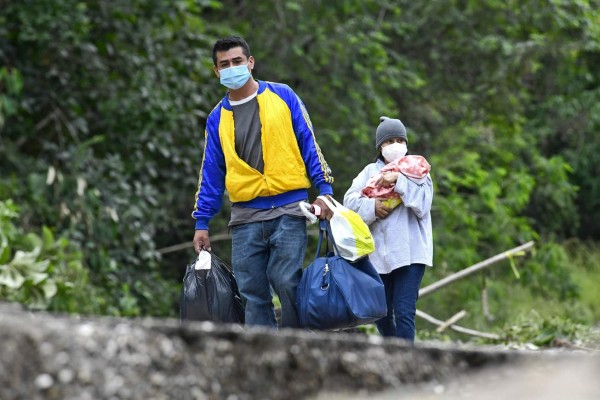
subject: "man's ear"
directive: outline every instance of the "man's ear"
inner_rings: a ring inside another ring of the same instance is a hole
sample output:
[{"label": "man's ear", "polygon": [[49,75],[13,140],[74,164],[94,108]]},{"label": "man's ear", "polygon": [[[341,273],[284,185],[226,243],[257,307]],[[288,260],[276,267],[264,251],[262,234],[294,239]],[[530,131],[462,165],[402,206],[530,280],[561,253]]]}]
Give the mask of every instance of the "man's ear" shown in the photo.
[{"label": "man's ear", "polygon": [[215,74],[218,78],[220,78],[220,74],[218,68],[215,66],[213,66],[213,70]]},{"label": "man's ear", "polygon": [[250,68],[251,73],[254,68],[255,62],[255,58],[254,60],[253,56],[250,56],[248,60],[248,64]]}]

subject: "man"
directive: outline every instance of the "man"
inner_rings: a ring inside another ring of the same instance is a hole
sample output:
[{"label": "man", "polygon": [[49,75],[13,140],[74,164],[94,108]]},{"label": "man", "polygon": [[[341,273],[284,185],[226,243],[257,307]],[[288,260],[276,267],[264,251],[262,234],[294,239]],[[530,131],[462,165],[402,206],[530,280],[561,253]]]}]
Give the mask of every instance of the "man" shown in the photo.
[{"label": "man", "polygon": [[[299,327],[295,305],[296,291],[301,275],[307,239],[306,221],[297,203],[308,199],[307,190],[312,182],[322,195],[332,195],[333,177],[316,141],[309,116],[301,100],[286,84],[253,80],[252,73],[255,63],[245,39],[233,36],[216,41],[213,50],[213,69],[222,84],[229,89],[226,95],[208,116],[206,123],[204,157],[201,165],[195,209],[192,214],[196,221],[196,230],[193,242],[196,252],[211,249],[208,231],[209,221],[220,209],[225,188],[232,203],[230,226],[232,237],[232,265],[245,308],[245,325],[261,325],[277,328],[271,289],[278,295],[281,305],[281,327]],[[319,198],[313,204],[321,208],[320,219],[329,219],[333,213]]]}]

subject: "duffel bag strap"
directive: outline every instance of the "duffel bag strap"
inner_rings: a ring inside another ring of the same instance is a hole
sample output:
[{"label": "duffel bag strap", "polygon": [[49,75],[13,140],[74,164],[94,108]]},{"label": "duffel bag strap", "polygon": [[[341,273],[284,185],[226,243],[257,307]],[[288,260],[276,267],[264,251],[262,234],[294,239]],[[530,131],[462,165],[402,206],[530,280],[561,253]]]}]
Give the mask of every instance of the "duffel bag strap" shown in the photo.
[{"label": "duffel bag strap", "polygon": [[334,254],[339,255],[339,251],[336,244],[331,231],[331,227],[329,221],[325,220],[320,220],[319,239],[315,258],[316,260],[319,256],[323,239],[324,236],[326,240],[326,257],[329,252],[329,242],[331,241],[334,250]]},{"label": "duffel bag strap", "polygon": [[[319,236],[318,243],[314,259],[316,260],[319,257],[323,240],[324,234],[325,236],[327,231],[327,227],[326,225],[327,221],[321,220],[320,219],[319,230]],[[326,246],[326,252],[328,249],[328,242]]]},{"label": "duffel bag strap", "polygon": [[335,254],[339,254],[339,251],[338,251],[332,236],[329,221],[325,220],[319,220],[319,238],[316,252],[315,257],[315,261],[319,257],[323,240],[324,237],[326,241],[325,256],[327,257],[330,248],[329,243],[330,239],[332,241],[335,252]]}]

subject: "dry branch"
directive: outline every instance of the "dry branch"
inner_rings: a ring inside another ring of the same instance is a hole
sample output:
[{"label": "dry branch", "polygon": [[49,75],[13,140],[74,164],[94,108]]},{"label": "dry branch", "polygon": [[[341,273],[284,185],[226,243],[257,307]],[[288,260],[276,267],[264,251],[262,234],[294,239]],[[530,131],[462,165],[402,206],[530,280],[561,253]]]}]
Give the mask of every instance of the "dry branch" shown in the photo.
[{"label": "dry branch", "polygon": [[[165,254],[178,251],[194,247],[191,239],[190,241],[185,242],[174,245],[169,246],[158,249],[157,252],[161,254]],[[229,233],[220,233],[210,237],[210,242],[212,243],[232,238]],[[306,233],[310,236],[319,236],[319,231],[314,229],[309,229]]]},{"label": "dry branch", "polygon": [[[165,254],[190,248],[193,248],[193,243],[191,239],[189,241],[170,246],[159,249],[157,251],[162,254]],[[210,236],[211,243],[231,238],[231,235],[228,233],[220,233],[222,234],[217,234],[213,236]]]},{"label": "dry branch", "polygon": [[[448,327],[453,330],[470,335],[489,339],[496,340],[500,339],[499,335],[491,333],[482,332],[463,327],[458,325],[453,324]],[[416,315],[425,320],[435,325],[443,325],[444,322],[435,318],[430,315],[423,312],[419,310],[416,310]]]},{"label": "dry branch", "polygon": [[462,319],[466,314],[466,312],[464,309],[457,313],[447,320],[435,330],[438,332],[442,332],[451,325],[455,324],[458,320]]},{"label": "dry branch", "polygon": [[518,253],[529,249],[533,247],[534,241],[529,242],[517,247],[499,254],[469,267],[446,277],[419,290],[419,299],[449,284],[461,279],[500,261],[508,258]]}]

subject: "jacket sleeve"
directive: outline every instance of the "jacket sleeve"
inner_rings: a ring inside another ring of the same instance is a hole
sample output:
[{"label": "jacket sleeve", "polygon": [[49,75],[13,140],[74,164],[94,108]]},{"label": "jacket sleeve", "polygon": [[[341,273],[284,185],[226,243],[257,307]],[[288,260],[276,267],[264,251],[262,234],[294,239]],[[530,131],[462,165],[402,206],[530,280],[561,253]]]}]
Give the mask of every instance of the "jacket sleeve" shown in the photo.
[{"label": "jacket sleeve", "polygon": [[308,174],[314,185],[318,190],[321,195],[329,195],[333,194],[332,184],[334,180],[331,170],[323,155],[315,137],[312,124],[306,108],[300,98],[289,88],[290,92],[288,98],[294,130],[299,146]]},{"label": "jacket sleeve", "polygon": [[199,229],[208,230],[208,225],[213,216],[218,213],[222,205],[222,201],[225,185],[225,161],[218,134],[218,118],[212,118],[208,117],[205,133],[205,144],[203,158],[199,174],[198,189],[196,193],[196,197],[195,208],[191,216],[196,220],[195,229]]},{"label": "jacket sleeve", "polygon": [[400,174],[397,180],[394,190],[399,194],[402,199],[404,206],[413,210],[413,211],[418,218],[422,218],[430,213],[433,197],[433,183],[429,173],[422,183],[417,183],[402,174]]},{"label": "jacket sleeve", "polygon": [[358,213],[366,224],[369,225],[376,221],[375,208],[375,199],[369,198],[365,196],[361,193],[362,189],[365,187],[370,176],[368,173],[368,165],[358,176],[354,178],[351,186],[344,195],[343,204],[346,207]]}]

